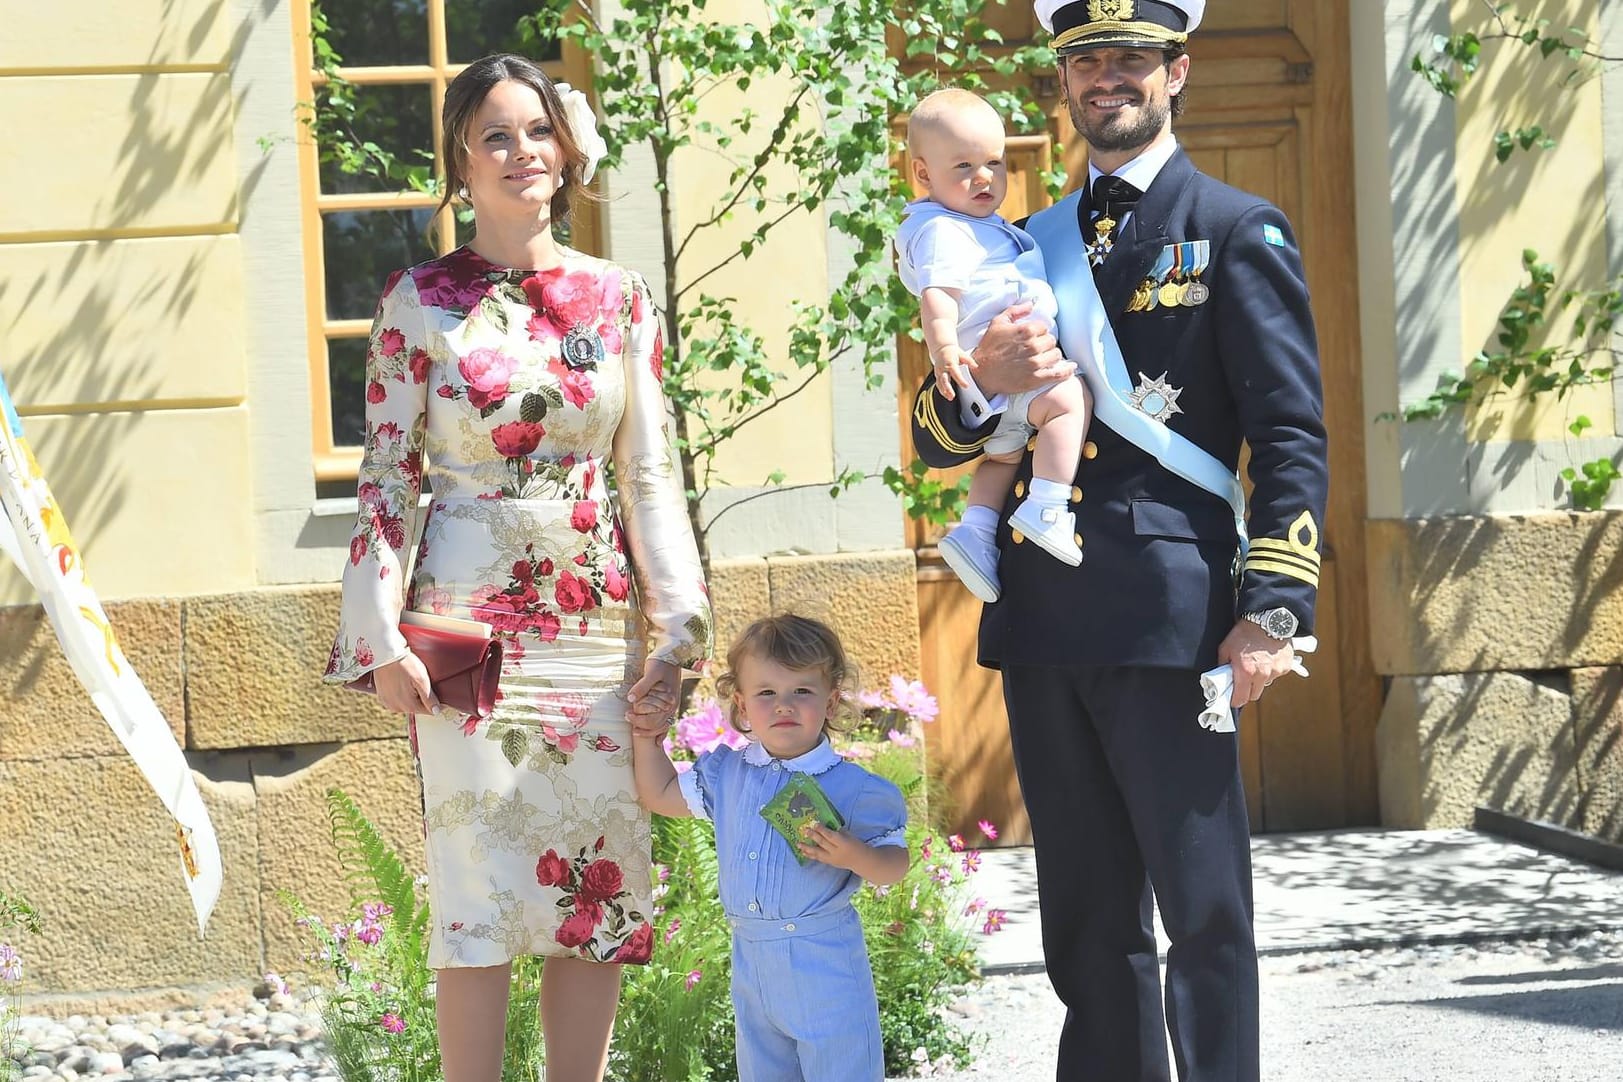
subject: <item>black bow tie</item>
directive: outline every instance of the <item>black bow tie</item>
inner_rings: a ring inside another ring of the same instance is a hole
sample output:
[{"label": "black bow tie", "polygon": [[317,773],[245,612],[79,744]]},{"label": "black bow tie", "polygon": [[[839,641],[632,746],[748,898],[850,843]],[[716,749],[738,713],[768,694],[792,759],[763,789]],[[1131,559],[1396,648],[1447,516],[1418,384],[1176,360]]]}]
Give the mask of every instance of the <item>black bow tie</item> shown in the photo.
[{"label": "black bow tie", "polygon": [[1143,192],[1128,182],[1114,175],[1100,175],[1095,181],[1091,190],[1091,203],[1094,210],[1101,213],[1109,213],[1113,217],[1117,217],[1133,207],[1142,198]]}]

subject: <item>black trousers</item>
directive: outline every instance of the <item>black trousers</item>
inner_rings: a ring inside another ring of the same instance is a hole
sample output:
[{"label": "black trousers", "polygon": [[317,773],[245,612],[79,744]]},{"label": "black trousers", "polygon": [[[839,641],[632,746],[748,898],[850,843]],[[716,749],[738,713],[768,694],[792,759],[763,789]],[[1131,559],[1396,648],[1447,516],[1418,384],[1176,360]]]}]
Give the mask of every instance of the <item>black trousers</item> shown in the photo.
[{"label": "black trousers", "polygon": [[[1235,734],[1213,734],[1196,722],[1203,703],[1194,671],[1130,667],[1047,667],[1004,665],[1003,683],[1016,765],[1034,836],[1044,951],[1049,978],[1067,1011],[1058,1054],[1057,1082],[1168,1082],[1166,1039],[1170,1030],[1178,1077],[1186,1082],[1256,1082],[1259,1078],[1259,1012],[1248,823]],[[1163,1004],[1152,918],[1152,896],[1170,940]]]}]

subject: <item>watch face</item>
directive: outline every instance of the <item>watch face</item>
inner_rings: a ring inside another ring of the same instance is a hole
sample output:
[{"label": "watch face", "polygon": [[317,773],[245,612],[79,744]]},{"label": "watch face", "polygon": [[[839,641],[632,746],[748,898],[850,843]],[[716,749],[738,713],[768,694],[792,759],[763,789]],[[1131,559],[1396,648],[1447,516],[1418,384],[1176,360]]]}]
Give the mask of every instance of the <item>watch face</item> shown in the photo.
[{"label": "watch face", "polygon": [[1272,610],[1265,615],[1264,629],[1272,636],[1279,639],[1291,638],[1296,631],[1298,622],[1293,613],[1282,608]]}]

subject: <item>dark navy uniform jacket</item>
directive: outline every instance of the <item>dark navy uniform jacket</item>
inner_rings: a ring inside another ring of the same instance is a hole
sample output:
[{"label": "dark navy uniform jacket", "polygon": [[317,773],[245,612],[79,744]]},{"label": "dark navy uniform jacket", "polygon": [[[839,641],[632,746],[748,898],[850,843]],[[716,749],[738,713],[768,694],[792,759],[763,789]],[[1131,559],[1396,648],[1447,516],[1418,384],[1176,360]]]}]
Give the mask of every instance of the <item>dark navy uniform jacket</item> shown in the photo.
[{"label": "dark navy uniform jacket", "polygon": [[[1328,476],[1317,346],[1301,259],[1288,221],[1272,204],[1200,173],[1180,148],[1132,210],[1096,281],[1135,385],[1162,376],[1179,392],[1168,425],[1232,468],[1239,462],[1242,440],[1250,446],[1249,554],[1236,584],[1237,537],[1228,502],[1170,473],[1153,458],[1096,421],[1087,436],[1097,454],[1080,462],[1072,495],[1085,560],[1071,569],[1030,543],[1016,543],[1006,520],[1031,480],[1030,443],[1005,506],[999,534],[1002,599],[984,609],[979,638],[982,665],[1141,665],[1203,670],[1214,666],[1217,647],[1242,613],[1284,606],[1299,617],[1302,635],[1312,633]],[[974,459],[995,426],[995,417],[975,429],[962,424],[957,403],[943,400],[930,379],[915,398],[911,427],[918,455],[932,466],[947,467]],[[1135,290],[1170,243],[1210,241],[1210,264],[1199,278],[1211,291],[1205,304],[1127,312]],[[1094,236],[1086,193],[1078,208],[1081,231],[1075,259],[1087,259],[1081,238]],[[1060,323],[1066,319],[1067,297],[1060,296]]]}]

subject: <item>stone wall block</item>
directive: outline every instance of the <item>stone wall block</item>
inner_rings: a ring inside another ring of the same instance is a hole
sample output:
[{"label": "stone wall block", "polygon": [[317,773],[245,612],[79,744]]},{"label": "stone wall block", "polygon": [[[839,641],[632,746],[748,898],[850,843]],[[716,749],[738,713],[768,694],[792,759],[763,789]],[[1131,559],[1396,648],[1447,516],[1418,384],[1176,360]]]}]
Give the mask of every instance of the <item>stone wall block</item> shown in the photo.
[{"label": "stone wall block", "polygon": [[1572,671],[1573,718],[1577,753],[1577,768],[1583,796],[1582,819],[1573,826],[1586,832],[1616,842],[1623,842],[1623,668],[1615,667],[1579,669]]},{"label": "stone wall block", "polygon": [[146,990],[250,981],[262,971],[257,865],[259,844],[252,787],[238,782],[198,781],[218,839],[224,869],[223,889],[203,940],[199,938],[171,818],[128,758],[83,757],[36,762],[0,762],[0,830],[4,839],[4,883],[41,909],[44,933],[25,942],[30,994],[105,993],[127,996]]},{"label": "stone wall block", "polygon": [[415,875],[425,869],[420,792],[408,742],[401,738],[302,748],[277,755],[262,753],[253,756],[254,786],[258,796],[259,828],[265,843],[261,848],[259,877],[267,967],[284,973],[302,970],[301,956],[313,947],[278,894],[285,890],[328,923],[350,914],[352,896],[332,840],[327,803],[327,790],[336,787],[346,792],[402,856]]},{"label": "stone wall block", "polygon": [[736,637],[754,620],[771,612],[773,607],[768,561],[759,557],[711,561],[708,578],[715,619],[714,656],[717,666],[724,665],[727,650]]},{"label": "stone wall block", "polygon": [[[34,760],[93,755],[123,755],[122,746],[70,668],[41,605],[0,608],[0,760]],[[185,707],[182,686],[181,604],[178,600],[153,599],[107,604],[108,620],[124,653],[180,741],[185,740]]]},{"label": "stone wall block", "polygon": [[186,665],[190,708],[189,747],[201,749],[268,747],[403,736],[403,719],[379,708],[373,698],[321,683],[338,621],[339,591],[335,585],[311,588],[270,589],[186,599]]},{"label": "stone wall block", "polygon": [[1371,627],[1381,629],[1372,642],[1376,670],[1388,675],[1500,671],[1543,671],[1613,664],[1623,653],[1623,512],[1369,520],[1367,527]]},{"label": "stone wall block", "polygon": [[858,667],[863,686],[879,686],[894,672],[913,677],[920,671],[916,560],[910,549],[889,552],[769,558],[772,608],[776,610],[791,609],[831,621]]},{"label": "stone wall block", "polygon": [[1382,823],[1393,828],[1469,827],[1478,804],[1519,816],[1575,826],[1583,810],[1569,695],[1511,672],[1394,678],[1377,730]]}]

